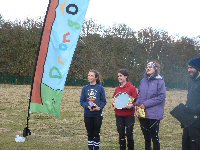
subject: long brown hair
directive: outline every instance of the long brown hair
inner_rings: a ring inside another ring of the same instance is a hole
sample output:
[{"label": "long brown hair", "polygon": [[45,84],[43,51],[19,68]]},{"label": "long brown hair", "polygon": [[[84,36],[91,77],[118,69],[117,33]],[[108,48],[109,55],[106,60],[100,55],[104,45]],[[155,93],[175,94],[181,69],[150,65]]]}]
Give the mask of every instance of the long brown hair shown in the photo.
[{"label": "long brown hair", "polygon": [[89,72],[93,72],[95,74],[96,82],[97,84],[101,84],[100,79],[100,75],[98,71],[94,69],[90,69]]}]

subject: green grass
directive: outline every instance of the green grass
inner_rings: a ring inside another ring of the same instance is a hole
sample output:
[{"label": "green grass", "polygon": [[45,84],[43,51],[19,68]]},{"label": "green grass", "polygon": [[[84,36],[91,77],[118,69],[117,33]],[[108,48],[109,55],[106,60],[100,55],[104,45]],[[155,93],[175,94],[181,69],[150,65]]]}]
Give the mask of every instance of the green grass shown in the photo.
[{"label": "green grass", "polygon": [[[46,114],[31,114],[29,124],[32,134],[28,137],[28,141],[21,143],[15,143],[15,137],[17,134],[22,135],[22,131],[26,125],[26,121],[28,105],[28,101],[30,94],[31,86],[11,85],[0,85],[0,103],[1,101],[0,110],[0,150],[44,150],[53,150],[57,149],[64,150],[87,150],[87,139],[86,132],[83,120],[83,109],[79,104],[79,100],[81,91],[81,87],[66,87],[64,93],[61,109],[62,117],[60,120]],[[185,102],[187,92],[185,91],[172,90],[167,92],[167,97],[165,109],[165,118],[161,121],[160,130],[161,150],[181,150],[181,141],[182,131],[179,124],[168,112],[181,102]],[[119,150],[118,140],[118,136],[115,123],[115,118],[113,109],[111,105],[111,98],[115,88],[106,88],[107,98],[108,102],[105,108],[104,117],[101,132],[101,150]],[[139,125],[138,121],[137,121],[134,128],[135,148],[137,150],[144,150],[144,140]]]}]

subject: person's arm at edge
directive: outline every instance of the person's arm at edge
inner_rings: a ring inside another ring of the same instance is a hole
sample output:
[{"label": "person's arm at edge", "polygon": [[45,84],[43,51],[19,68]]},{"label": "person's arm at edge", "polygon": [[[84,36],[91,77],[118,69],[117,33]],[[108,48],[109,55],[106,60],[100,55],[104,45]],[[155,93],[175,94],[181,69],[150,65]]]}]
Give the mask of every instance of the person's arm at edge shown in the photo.
[{"label": "person's arm at edge", "polygon": [[101,90],[100,99],[101,103],[100,101],[100,107],[99,105],[100,109],[103,109],[105,107],[106,103],[107,103],[105,90],[103,86],[101,86]]},{"label": "person's arm at edge", "polygon": [[82,89],[80,100],[80,105],[84,108],[88,108],[89,104],[87,102],[85,94],[85,87],[86,89],[85,85]]}]

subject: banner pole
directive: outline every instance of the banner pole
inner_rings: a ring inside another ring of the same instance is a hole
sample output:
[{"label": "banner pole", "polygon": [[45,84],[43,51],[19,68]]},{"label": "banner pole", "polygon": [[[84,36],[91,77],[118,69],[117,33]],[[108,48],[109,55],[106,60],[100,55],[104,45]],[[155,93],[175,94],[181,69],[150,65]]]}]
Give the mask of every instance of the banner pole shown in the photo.
[{"label": "banner pole", "polygon": [[27,121],[26,126],[23,131],[23,137],[28,137],[26,136],[31,135],[31,132],[29,128],[30,112],[30,107],[31,99],[29,99],[28,111],[27,116]]},{"label": "banner pole", "polygon": [[[27,136],[31,135],[31,130],[29,128],[30,112],[30,108],[32,93],[34,81],[35,73],[34,74],[32,80],[30,95],[28,106],[27,118],[26,122],[26,126],[23,130],[23,137],[27,137]],[[38,52],[35,65],[35,69],[34,73],[36,70],[36,68],[39,55],[40,47],[43,33],[46,20],[47,15],[51,0],[49,0],[49,2],[46,13],[43,26],[42,31],[42,35],[41,33],[39,48],[38,47]]]}]

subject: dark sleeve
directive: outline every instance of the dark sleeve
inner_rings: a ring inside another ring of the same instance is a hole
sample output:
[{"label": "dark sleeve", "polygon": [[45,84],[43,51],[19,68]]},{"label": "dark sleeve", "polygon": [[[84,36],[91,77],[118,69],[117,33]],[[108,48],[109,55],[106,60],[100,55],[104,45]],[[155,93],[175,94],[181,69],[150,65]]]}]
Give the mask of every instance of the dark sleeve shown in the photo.
[{"label": "dark sleeve", "polygon": [[197,116],[198,114],[200,118],[200,84],[198,84],[198,97],[197,95],[198,99],[198,104],[197,104],[195,108],[194,106],[194,112]]},{"label": "dark sleeve", "polygon": [[100,99],[100,106],[99,106],[102,110],[104,108],[107,102],[106,99],[105,89],[101,86],[101,90]]},{"label": "dark sleeve", "polygon": [[[198,84],[198,86],[196,90],[199,90],[194,93],[199,93],[196,95],[197,94],[192,94],[192,91],[191,92],[192,97],[194,97],[196,98],[194,99],[198,98],[197,101],[198,99],[198,103],[194,106],[193,105],[191,109],[190,107],[190,110],[193,114],[198,115],[200,115],[200,84]],[[192,84],[190,81],[188,88],[188,93],[191,89],[192,90]],[[187,102],[186,103],[187,105]]]},{"label": "dark sleeve", "polygon": [[87,99],[85,93],[85,87],[83,87],[81,94],[80,101],[80,105],[84,108],[88,108],[89,104],[88,105]]},{"label": "dark sleeve", "polygon": [[164,101],[166,97],[166,89],[164,80],[161,80],[158,85],[158,87],[157,96],[147,100],[143,103],[146,108],[152,107],[158,105]]},{"label": "dark sleeve", "polygon": [[200,115],[200,104],[199,104],[193,109],[193,113],[196,113],[194,114]]}]

